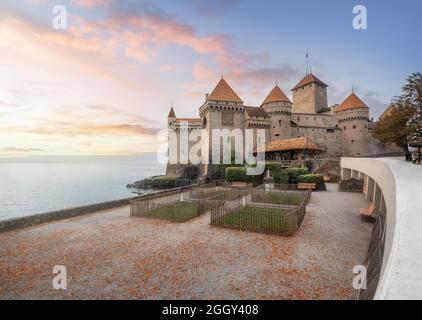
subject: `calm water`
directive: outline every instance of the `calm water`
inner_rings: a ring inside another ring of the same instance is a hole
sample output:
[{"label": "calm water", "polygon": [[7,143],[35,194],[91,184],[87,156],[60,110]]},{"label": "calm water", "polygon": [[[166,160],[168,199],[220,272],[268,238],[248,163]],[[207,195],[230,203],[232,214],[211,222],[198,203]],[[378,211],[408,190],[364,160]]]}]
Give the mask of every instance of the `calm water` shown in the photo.
[{"label": "calm water", "polygon": [[55,210],[113,200],[134,196],[130,190],[126,188],[126,184],[150,176],[164,174],[165,166],[158,163],[155,153],[134,156],[86,157],[34,157],[23,159],[16,159],[10,160],[0,159],[0,220],[29,215]]}]

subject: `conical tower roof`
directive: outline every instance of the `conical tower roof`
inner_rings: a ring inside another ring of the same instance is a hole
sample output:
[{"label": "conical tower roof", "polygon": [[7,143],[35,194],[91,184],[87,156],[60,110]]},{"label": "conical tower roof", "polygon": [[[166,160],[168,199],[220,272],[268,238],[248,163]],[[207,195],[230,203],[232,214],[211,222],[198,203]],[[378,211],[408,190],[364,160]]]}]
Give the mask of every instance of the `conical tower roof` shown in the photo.
[{"label": "conical tower roof", "polygon": [[355,93],[351,93],[343,102],[340,106],[335,109],[334,111],[337,112],[350,109],[361,108],[368,108],[368,107]]},{"label": "conical tower roof", "polygon": [[241,103],[243,102],[240,98],[230,86],[222,77],[214,89],[208,97],[207,100],[215,100],[232,102],[236,102]]},{"label": "conical tower roof", "polygon": [[168,117],[169,118],[176,118],[176,117],[173,107],[171,107]]},{"label": "conical tower roof", "polygon": [[291,101],[289,99],[277,84],[274,87],[262,103],[261,105],[273,102],[287,102],[291,103]]},{"label": "conical tower roof", "polygon": [[309,73],[291,90],[295,90],[308,84],[313,83],[317,83],[323,86],[327,87],[327,85],[311,73]]}]

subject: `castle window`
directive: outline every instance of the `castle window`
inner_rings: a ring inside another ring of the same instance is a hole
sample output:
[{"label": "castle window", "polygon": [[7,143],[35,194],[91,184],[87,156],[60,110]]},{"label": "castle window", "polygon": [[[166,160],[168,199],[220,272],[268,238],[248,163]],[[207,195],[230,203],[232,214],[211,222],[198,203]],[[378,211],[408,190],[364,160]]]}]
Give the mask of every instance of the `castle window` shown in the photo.
[{"label": "castle window", "polygon": [[281,135],[279,134],[275,134],[276,137],[279,137]]},{"label": "castle window", "polygon": [[343,130],[346,130],[346,126],[345,127],[344,125]]},{"label": "castle window", "polygon": [[351,140],[351,143],[354,143],[355,141],[356,140]]},{"label": "castle window", "polygon": [[279,126],[281,126],[282,122],[283,121],[279,120]]},{"label": "castle window", "polygon": [[356,125],[353,125],[353,129],[356,129]]}]

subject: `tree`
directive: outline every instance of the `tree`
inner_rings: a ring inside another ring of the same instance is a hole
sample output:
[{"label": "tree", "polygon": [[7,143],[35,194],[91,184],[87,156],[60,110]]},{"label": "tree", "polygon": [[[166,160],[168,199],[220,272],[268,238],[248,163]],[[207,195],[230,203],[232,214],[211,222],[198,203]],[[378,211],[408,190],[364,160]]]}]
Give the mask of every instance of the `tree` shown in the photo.
[{"label": "tree", "polygon": [[409,138],[409,142],[422,142],[422,74],[418,72],[419,73],[414,73],[407,79],[407,83],[403,87],[403,93],[402,98],[404,102],[408,107],[413,109],[414,113],[410,117],[408,124],[410,128]]},{"label": "tree", "polygon": [[414,113],[412,109],[406,107],[395,102],[392,106],[392,108],[389,114],[378,121],[377,125],[374,131],[374,136],[379,140],[384,143],[393,143],[407,150],[408,136],[410,135],[411,131],[408,125],[409,120],[413,113]]},{"label": "tree", "polygon": [[393,99],[391,104],[392,108],[389,114],[379,120],[375,129],[374,134],[377,139],[384,143],[394,143],[403,148],[407,151],[407,146],[409,142],[422,141],[422,74],[418,72],[409,76],[406,83],[402,88],[402,95]]}]

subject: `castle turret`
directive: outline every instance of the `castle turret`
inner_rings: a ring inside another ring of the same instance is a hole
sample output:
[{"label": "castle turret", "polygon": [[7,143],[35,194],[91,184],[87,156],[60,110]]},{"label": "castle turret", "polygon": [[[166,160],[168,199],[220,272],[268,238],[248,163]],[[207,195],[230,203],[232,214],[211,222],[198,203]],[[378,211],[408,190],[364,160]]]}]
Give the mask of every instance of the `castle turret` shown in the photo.
[{"label": "castle turret", "polygon": [[367,105],[354,93],[352,93],[334,111],[337,117],[338,125],[342,130],[342,152],[343,156],[364,156],[369,154],[369,149],[368,145],[369,139],[368,131],[369,109]]},{"label": "castle turret", "polygon": [[328,108],[327,97],[327,85],[311,73],[309,73],[292,89],[293,93],[293,113],[300,113],[315,114]]},{"label": "castle turret", "polygon": [[271,119],[271,140],[287,139],[291,137],[291,123],[292,103],[278,85],[275,86],[268,95],[263,102],[261,106],[270,117]]}]

